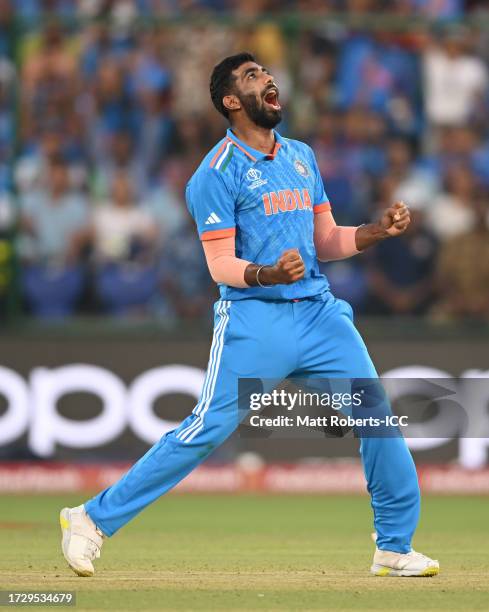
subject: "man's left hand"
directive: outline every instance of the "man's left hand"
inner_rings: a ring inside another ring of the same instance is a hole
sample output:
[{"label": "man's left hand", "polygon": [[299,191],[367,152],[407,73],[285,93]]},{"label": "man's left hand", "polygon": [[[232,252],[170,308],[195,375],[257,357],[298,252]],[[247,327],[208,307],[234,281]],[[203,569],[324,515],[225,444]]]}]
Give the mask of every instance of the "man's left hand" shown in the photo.
[{"label": "man's left hand", "polygon": [[410,223],[410,212],[406,205],[402,202],[396,202],[393,206],[389,207],[384,213],[380,221],[380,225],[387,233],[391,237],[397,236],[405,232]]}]

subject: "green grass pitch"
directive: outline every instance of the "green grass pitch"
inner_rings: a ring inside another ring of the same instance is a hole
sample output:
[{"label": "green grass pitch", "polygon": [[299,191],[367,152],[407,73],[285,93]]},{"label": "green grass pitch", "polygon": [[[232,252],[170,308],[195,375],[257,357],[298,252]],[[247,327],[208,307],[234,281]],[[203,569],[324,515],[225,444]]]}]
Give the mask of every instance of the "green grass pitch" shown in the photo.
[{"label": "green grass pitch", "polygon": [[64,505],[77,505],[83,498],[64,496],[0,496],[0,588],[4,590],[74,590],[77,594],[77,610],[388,610],[489,610],[489,499],[482,497],[424,497],[421,524],[414,543],[415,548],[441,560],[441,574],[434,578],[375,578],[368,573],[373,551],[370,507],[367,497],[343,496],[262,496],[170,495],[160,500],[105,544],[95,578],[76,578],[66,566],[59,547],[58,511]]}]

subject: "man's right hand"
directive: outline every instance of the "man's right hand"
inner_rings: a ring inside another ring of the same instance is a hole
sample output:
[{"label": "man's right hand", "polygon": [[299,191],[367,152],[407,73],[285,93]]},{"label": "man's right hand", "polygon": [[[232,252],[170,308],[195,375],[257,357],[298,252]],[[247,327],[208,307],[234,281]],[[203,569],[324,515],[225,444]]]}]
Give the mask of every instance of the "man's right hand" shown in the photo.
[{"label": "man's right hand", "polygon": [[256,264],[250,264],[245,271],[245,280],[249,286],[257,286],[256,277],[257,270],[261,267],[259,274],[259,280],[262,285],[291,284],[303,278],[305,273],[305,266],[298,249],[294,248],[282,253],[275,265],[262,267]]},{"label": "man's right hand", "polygon": [[274,266],[265,268],[260,273],[260,280],[262,283],[262,274],[266,282],[267,276],[269,273],[273,279],[273,284],[291,284],[303,278],[305,273],[305,268],[304,263],[298,249],[295,248],[284,251]]}]

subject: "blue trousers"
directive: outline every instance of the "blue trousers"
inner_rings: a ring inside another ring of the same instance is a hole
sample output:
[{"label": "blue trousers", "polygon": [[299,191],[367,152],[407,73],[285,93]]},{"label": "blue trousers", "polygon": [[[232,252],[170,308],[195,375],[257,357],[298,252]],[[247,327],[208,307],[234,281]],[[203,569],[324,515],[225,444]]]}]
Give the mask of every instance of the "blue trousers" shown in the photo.
[{"label": "blue trousers", "polygon": [[[353,324],[351,308],[347,302],[335,298],[327,292],[321,296],[296,302],[254,300],[216,301],[214,332],[208,367],[200,399],[190,416],[176,429],[168,433],[157,443],[117,482],[86,503],[84,508],[98,527],[109,537],[151,503],[177,484],[196,467],[238,427],[237,395],[239,378],[283,379],[290,376],[306,376],[312,378],[377,378],[377,374],[361,337]],[[363,437],[360,443],[360,451],[374,515],[374,525],[378,536],[377,545],[380,549],[406,553],[411,550],[411,539],[418,521],[420,500],[416,469],[403,437]]]}]

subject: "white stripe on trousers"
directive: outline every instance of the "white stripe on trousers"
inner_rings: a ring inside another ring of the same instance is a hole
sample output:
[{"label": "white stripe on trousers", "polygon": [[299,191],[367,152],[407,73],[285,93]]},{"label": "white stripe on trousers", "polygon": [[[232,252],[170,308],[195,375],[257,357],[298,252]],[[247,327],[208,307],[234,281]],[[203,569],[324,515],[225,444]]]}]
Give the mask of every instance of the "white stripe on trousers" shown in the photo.
[{"label": "white stripe on trousers", "polygon": [[[211,346],[208,367],[200,399],[198,403],[193,409],[192,413],[197,415],[199,413],[202,406],[207,399],[214,366],[219,334],[221,328],[224,323],[223,312],[225,302],[220,302],[217,309],[217,313],[220,318],[214,330],[213,339]],[[191,429],[195,426],[196,422],[195,419],[191,424],[184,428],[177,436],[180,439],[184,439],[184,436],[189,433]]]},{"label": "white stripe on trousers", "polygon": [[213,397],[220,361],[223,345],[225,327],[229,319],[228,311],[230,304],[229,302],[223,302],[218,309],[218,313],[222,318],[217,324],[211,349],[211,355],[208,370],[208,375],[205,382],[201,400],[192,412],[199,417],[190,425],[188,426],[180,433],[179,438],[184,441],[190,441],[203,427],[203,415],[208,409]]},{"label": "white stripe on trousers", "polygon": [[[192,411],[195,416],[199,414],[209,397],[209,393],[211,388],[211,382],[213,377],[216,360],[216,356],[220,333],[225,321],[224,316],[224,312],[225,302],[221,302],[217,309],[217,314],[221,317],[215,328],[210,352],[209,363],[207,367],[207,373],[202,391],[202,395],[199,402]],[[200,419],[196,419],[181,431],[178,437],[182,440],[198,425],[200,424]]]},{"label": "white stripe on trousers", "polygon": [[203,417],[210,405],[214,392],[224,341],[223,343],[226,325],[229,320],[229,313],[230,301],[223,301],[218,308],[217,313],[221,318],[215,328],[213,341],[211,347],[210,356],[206,379],[203,387],[201,399],[192,412],[199,417],[191,424],[181,431],[177,437],[182,440],[187,442],[194,438],[203,427]]}]

